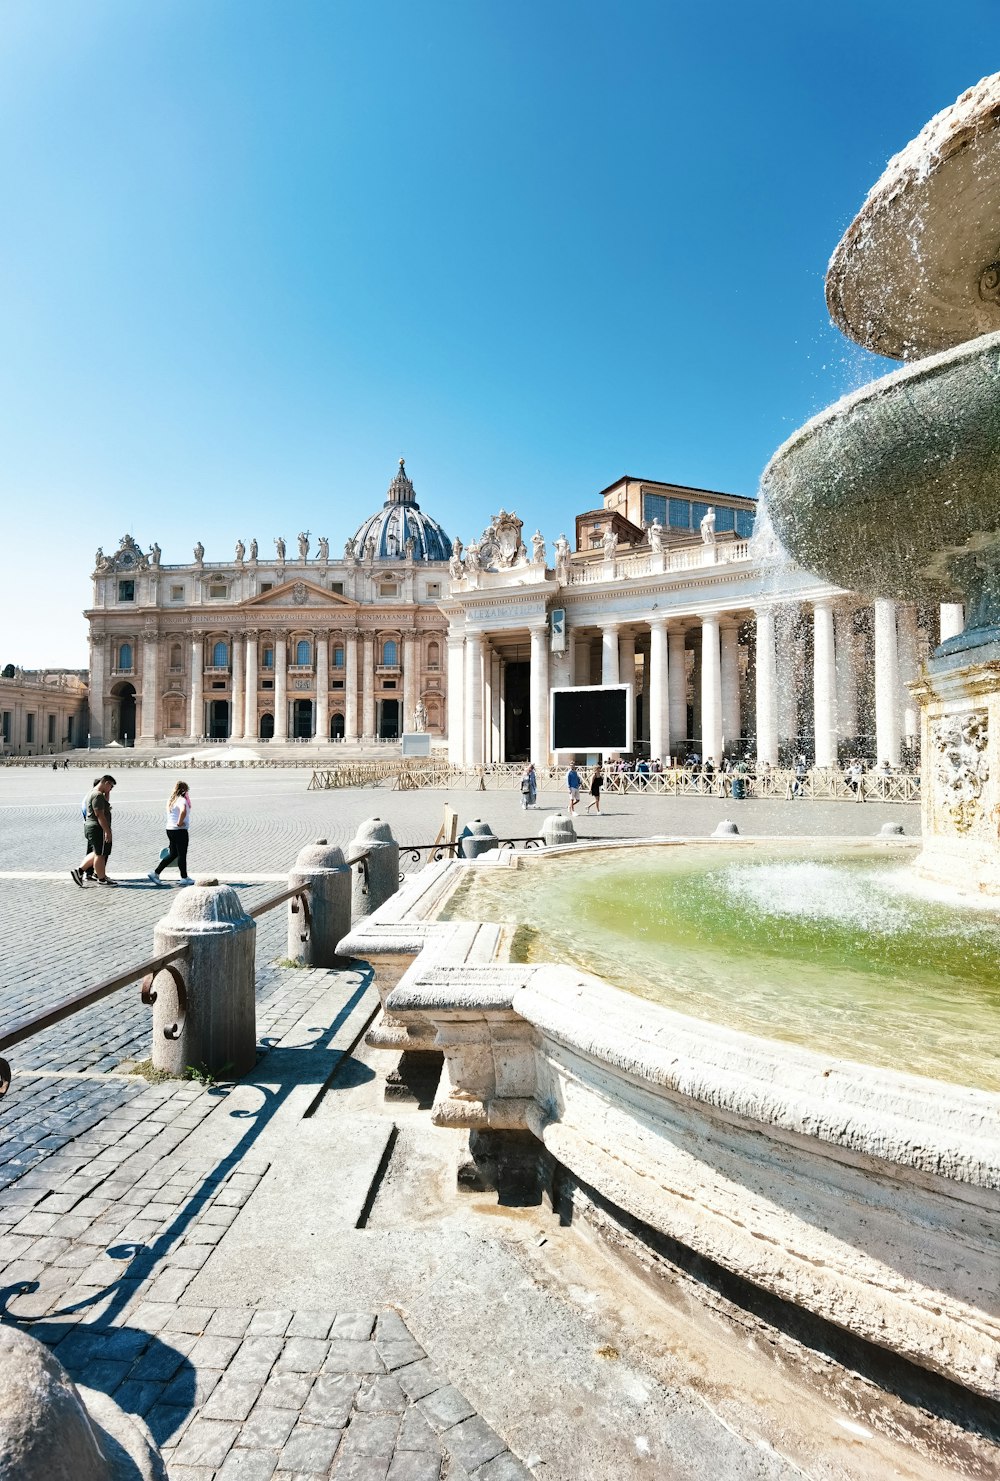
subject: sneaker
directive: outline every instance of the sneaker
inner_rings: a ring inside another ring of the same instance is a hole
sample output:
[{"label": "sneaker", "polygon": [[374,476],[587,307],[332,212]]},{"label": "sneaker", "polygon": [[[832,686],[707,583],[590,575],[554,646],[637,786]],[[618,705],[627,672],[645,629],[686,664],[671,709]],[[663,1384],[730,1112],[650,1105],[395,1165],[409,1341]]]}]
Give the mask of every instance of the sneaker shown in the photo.
[{"label": "sneaker", "polygon": [[188,876],[181,876],[179,883],[182,885],[193,885],[194,881],[192,877]]},{"label": "sneaker", "polygon": [[105,877],[96,881],[98,885],[106,887],[118,887],[118,882],[110,878]]},{"label": "sneaker", "polygon": [[155,885],[160,886],[162,882],[159,875],[157,875],[155,871],[150,871],[147,875],[147,879]]},{"label": "sneaker", "polygon": [[83,871],[83,879],[90,882],[95,882],[96,876],[93,867]]},{"label": "sneaker", "polygon": [[82,888],[83,888],[83,873],[79,868],[75,868],[70,871],[71,878],[75,884]]}]

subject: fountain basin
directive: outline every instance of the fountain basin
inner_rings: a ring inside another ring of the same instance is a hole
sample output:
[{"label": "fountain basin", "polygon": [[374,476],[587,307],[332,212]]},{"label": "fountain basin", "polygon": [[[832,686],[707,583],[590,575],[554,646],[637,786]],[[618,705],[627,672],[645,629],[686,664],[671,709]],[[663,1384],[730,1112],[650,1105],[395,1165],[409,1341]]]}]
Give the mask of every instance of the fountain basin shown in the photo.
[{"label": "fountain basin", "polygon": [[[386,1006],[402,1035],[443,1052],[445,1063],[432,1117],[440,1125],[532,1138],[581,1182],[642,1223],[819,1319],[992,1399],[1000,1383],[1000,1220],[1000,1095],[863,1064],[691,1017],[621,990],[591,973],[558,962],[510,962],[514,933],[494,924],[439,919],[450,896],[476,871],[547,868],[555,859],[484,858],[429,866],[341,944],[340,950],[390,964]],[[585,847],[560,850],[558,860],[594,852]],[[398,975],[407,948],[411,965]]]},{"label": "fountain basin", "polygon": [[989,551],[1000,543],[1000,333],[992,333],[878,379],[812,418],[773,454],[760,486],[780,541],[799,563],[839,585],[875,596],[940,601],[968,599],[969,627],[986,628],[997,621]]}]

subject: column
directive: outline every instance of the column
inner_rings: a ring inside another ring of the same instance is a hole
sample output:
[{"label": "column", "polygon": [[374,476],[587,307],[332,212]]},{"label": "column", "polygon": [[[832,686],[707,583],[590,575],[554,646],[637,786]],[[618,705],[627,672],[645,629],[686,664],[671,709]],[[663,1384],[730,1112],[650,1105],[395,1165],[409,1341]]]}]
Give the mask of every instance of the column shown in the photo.
[{"label": "column", "polygon": [[591,642],[589,638],[582,638],[574,640],[574,686],[589,686],[591,682]]},{"label": "column", "polygon": [[840,608],[835,614],[836,711],[839,735],[843,741],[856,740],[858,728],[858,647],[853,610]]},{"label": "column", "polygon": [[764,607],[756,611],[756,645],[755,692],[757,737],[756,754],[758,763],[766,762],[772,766],[778,763],[775,629],[774,608]]},{"label": "column", "polygon": [[345,742],[357,742],[359,738],[358,701],[358,631],[354,629],[347,629],[344,634],[345,644],[345,687],[344,691],[345,703]]},{"label": "column", "polygon": [[465,691],[464,695],[465,763],[468,767],[483,764],[483,641],[481,633],[469,633],[466,638],[465,651]]},{"label": "column", "polygon": [[245,696],[244,691],[244,651],[241,633],[234,631],[231,636],[231,685],[230,708],[230,740],[242,740],[244,735]]},{"label": "column", "polygon": [[[88,700],[89,718],[88,723],[90,744],[100,746],[104,745],[104,715],[106,672],[106,656],[107,648],[106,637],[102,634],[92,636],[90,651],[90,663]],[[13,745],[13,732],[11,742]]]},{"label": "column", "polygon": [[258,631],[249,628],[244,634],[245,650],[245,695],[244,718],[244,738],[248,740],[257,740],[258,733]]},{"label": "column", "polygon": [[275,742],[283,742],[287,740],[288,732],[287,669],[287,640],[285,635],[276,632],[274,636],[275,687],[274,692],[274,733],[273,738]]},{"label": "column", "polygon": [[613,685],[619,683],[620,667],[618,632],[618,623],[612,623],[604,626],[602,636],[602,685]]},{"label": "column", "polygon": [[686,647],[686,632],[682,629],[667,631],[668,655],[667,682],[668,690],[668,717],[669,754],[677,757],[685,750],[688,737]]},{"label": "column", "polygon": [[887,761],[893,766],[898,765],[900,757],[898,702],[899,676],[895,603],[889,599],[876,599],[874,606],[875,666],[875,708],[877,764]]},{"label": "column", "polygon": [[314,742],[318,744],[329,743],[330,723],[329,692],[329,631],[323,630],[315,633],[314,637],[315,651],[315,679]]},{"label": "column", "polygon": [[718,765],[721,760],[722,745],[721,664],[719,619],[714,613],[701,617],[701,704],[702,760],[710,758]]},{"label": "column", "polygon": [[157,728],[158,678],[158,645],[156,631],[145,631],[142,636],[141,712],[139,722],[138,743],[154,744]]},{"label": "column", "polygon": [[415,711],[419,698],[419,644],[414,634],[405,634],[403,640],[403,712],[400,729],[407,732],[415,730],[414,719]]},{"label": "column", "polygon": [[813,678],[815,765],[819,768],[831,768],[837,765],[837,732],[835,642],[833,609],[831,601],[816,601],[813,606]]},{"label": "column", "polygon": [[776,663],[779,682],[776,711],[778,741],[798,741],[798,710],[797,699],[800,689],[798,632],[798,608],[782,607],[776,615]]},{"label": "column", "polygon": [[465,764],[464,637],[455,636],[449,633],[447,640],[447,724],[449,761],[452,765],[461,766]]},{"label": "column", "polygon": [[660,617],[650,621],[649,683],[647,697],[650,757],[666,760],[671,751],[671,732],[668,696],[668,672],[666,618]]},{"label": "column", "polygon": [[919,734],[919,709],[907,686],[917,680],[919,673],[919,657],[916,606],[907,602],[897,608],[897,658],[899,677],[899,711],[902,721],[902,738],[909,745],[915,745]]},{"label": "column", "polygon": [[940,607],[940,642],[943,643],[949,639],[957,636],[963,631],[965,623],[965,609],[963,603],[943,603]]},{"label": "column", "polygon": [[720,636],[721,646],[721,720],[723,749],[728,747],[732,755],[738,753],[741,734],[740,677],[739,666],[738,624],[728,622],[721,626]]},{"label": "column", "polygon": [[530,634],[530,701],[531,759],[539,767],[549,765],[548,700],[549,689],[548,676],[548,626],[544,625],[532,627]]},{"label": "column", "polygon": [[362,637],[363,642],[362,655],[362,739],[370,741],[375,740],[376,724],[375,693],[374,689],[375,677],[375,635],[370,633],[364,633]]},{"label": "column", "polygon": [[503,710],[502,703],[503,681],[503,663],[499,654],[494,650],[491,655],[490,710],[490,743],[488,761],[499,762],[502,758]]},{"label": "column", "polygon": [[202,632],[196,632],[192,634],[191,649],[191,680],[189,722],[190,737],[197,740],[204,736],[204,713],[203,680],[204,655],[203,636]]}]

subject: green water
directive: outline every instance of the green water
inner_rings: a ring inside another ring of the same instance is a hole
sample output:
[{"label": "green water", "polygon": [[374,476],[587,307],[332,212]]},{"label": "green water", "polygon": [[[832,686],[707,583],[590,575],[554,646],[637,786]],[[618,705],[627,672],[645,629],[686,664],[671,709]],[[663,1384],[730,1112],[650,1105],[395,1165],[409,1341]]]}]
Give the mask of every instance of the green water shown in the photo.
[{"label": "green water", "polygon": [[1000,1090],[1000,915],[943,904],[914,893],[903,856],[843,845],[783,846],[749,849],[723,845],[629,849],[527,862],[517,870],[474,870],[452,897],[443,918],[515,923],[523,927],[516,940],[519,960],[569,963],[686,1014],[841,1057],[992,1090]]}]

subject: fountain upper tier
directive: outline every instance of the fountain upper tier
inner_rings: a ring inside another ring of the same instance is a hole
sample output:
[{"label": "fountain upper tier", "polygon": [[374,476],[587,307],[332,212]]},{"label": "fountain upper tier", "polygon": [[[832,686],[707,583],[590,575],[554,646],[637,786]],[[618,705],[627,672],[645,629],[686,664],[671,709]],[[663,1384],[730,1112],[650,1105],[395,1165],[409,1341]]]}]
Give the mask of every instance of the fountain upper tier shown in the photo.
[{"label": "fountain upper tier", "polygon": [[1000,328],[1000,73],[982,80],[934,118],[889,164],[836,249],[827,274],[826,295],[832,319],[851,339],[886,357],[909,360],[944,350]]}]

